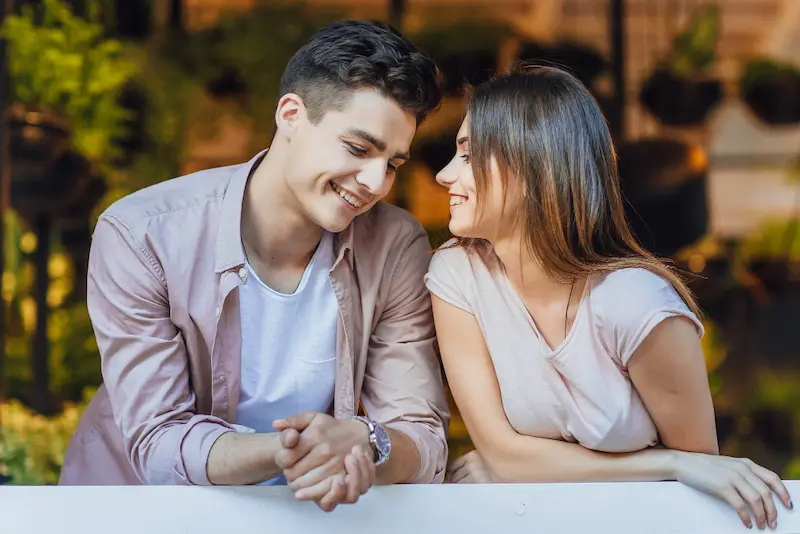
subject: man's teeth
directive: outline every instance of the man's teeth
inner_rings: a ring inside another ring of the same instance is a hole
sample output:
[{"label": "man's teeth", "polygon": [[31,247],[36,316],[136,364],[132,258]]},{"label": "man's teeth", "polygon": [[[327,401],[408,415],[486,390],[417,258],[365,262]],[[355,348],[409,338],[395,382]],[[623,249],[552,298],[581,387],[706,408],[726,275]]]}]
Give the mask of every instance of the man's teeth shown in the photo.
[{"label": "man's teeth", "polygon": [[450,199],[450,206],[456,206],[461,204],[467,200],[463,197],[459,196],[451,196]]},{"label": "man's teeth", "polygon": [[363,204],[357,200],[351,195],[334,183],[331,183],[333,189],[338,195],[344,199],[355,208],[360,208]]}]

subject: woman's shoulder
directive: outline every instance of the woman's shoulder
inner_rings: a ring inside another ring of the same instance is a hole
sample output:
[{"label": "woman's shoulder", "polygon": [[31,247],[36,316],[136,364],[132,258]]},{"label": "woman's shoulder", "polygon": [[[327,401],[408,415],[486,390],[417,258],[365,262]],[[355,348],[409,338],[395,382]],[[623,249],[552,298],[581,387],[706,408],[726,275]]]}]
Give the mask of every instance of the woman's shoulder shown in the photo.
[{"label": "woman's shoulder", "polygon": [[428,289],[441,298],[464,309],[472,310],[485,292],[480,290],[492,279],[493,275],[486,262],[489,257],[487,247],[484,243],[462,244],[453,239],[444,244],[433,254],[425,280]]},{"label": "woman's shoulder", "polygon": [[591,307],[595,326],[599,328],[600,334],[614,350],[625,364],[632,353],[656,325],[670,317],[685,317],[695,325],[699,335],[703,335],[703,326],[699,319],[688,307],[670,281],[658,274],[643,268],[626,268],[597,276],[590,293]]},{"label": "woman's shoulder", "polygon": [[670,282],[662,276],[644,268],[635,267],[619,269],[614,271],[597,275],[592,291],[598,296],[614,298],[621,296],[632,297],[657,297],[665,291],[670,292],[675,292]]},{"label": "woman's shoulder", "polygon": [[464,273],[472,273],[476,265],[486,265],[488,257],[488,246],[484,243],[480,242],[465,244],[459,242],[456,238],[452,238],[442,245],[434,252],[430,267],[429,272],[433,272],[436,270],[446,270],[450,271],[455,270],[464,271]]}]

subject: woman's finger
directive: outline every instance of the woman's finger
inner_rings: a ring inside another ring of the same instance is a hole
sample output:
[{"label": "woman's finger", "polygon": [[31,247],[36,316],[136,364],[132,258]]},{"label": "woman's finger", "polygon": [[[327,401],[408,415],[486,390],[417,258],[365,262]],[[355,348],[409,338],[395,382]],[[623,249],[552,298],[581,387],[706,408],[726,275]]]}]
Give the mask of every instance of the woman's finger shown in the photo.
[{"label": "woman's finger", "polygon": [[448,470],[451,472],[455,472],[466,464],[468,459],[467,455],[464,455],[452,461],[449,465]]},{"label": "woman's finger", "polygon": [[728,486],[719,496],[732,507],[740,518],[742,522],[748,529],[752,529],[752,521],[750,516],[750,512],[746,503],[734,486]]},{"label": "woman's finger", "polygon": [[767,521],[767,513],[760,493],[755,489],[747,478],[737,473],[734,476],[732,482],[735,489],[747,504],[755,520],[755,524],[761,529],[765,528]]},{"label": "woman's finger", "polygon": [[778,514],[771,488],[759,477],[752,471],[748,469],[744,477],[750,485],[759,495],[764,508],[766,518],[766,522],[772,530],[777,529],[777,518]]},{"label": "woman's finger", "polygon": [[767,485],[779,498],[786,508],[793,509],[793,505],[790,494],[784,483],[779,476],[775,473],[747,459],[746,462],[751,471]]},{"label": "woman's finger", "polygon": [[451,476],[451,481],[454,483],[459,483],[468,482],[466,480],[470,473],[469,466],[465,465],[453,472]]}]

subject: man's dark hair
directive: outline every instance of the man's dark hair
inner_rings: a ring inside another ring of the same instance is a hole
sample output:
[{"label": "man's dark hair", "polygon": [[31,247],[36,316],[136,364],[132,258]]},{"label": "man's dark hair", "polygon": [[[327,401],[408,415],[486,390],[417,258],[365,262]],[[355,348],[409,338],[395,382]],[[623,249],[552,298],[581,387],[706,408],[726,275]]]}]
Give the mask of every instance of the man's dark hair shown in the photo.
[{"label": "man's dark hair", "polygon": [[434,62],[391,26],[380,22],[344,20],[332,23],[321,28],[295,54],[289,62],[281,79],[281,95],[296,93],[303,99],[312,123],[318,123],[330,109],[341,109],[347,104],[351,91],[363,88],[372,88],[393,99],[403,108],[416,116],[418,125],[440,105],[442,97],[441,76]]}]

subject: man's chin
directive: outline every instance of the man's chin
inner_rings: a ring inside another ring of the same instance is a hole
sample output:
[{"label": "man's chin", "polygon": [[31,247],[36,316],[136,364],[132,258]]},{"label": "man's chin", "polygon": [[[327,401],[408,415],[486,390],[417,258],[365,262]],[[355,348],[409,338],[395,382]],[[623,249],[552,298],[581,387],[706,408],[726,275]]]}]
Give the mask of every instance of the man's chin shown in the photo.
[{"label": "man's chin", "polygon": [[318,223],[325,231],[332,233],[339,233],[343,231],[349,227],[353,220],[355,216],[345,217],[328,218]]}]

